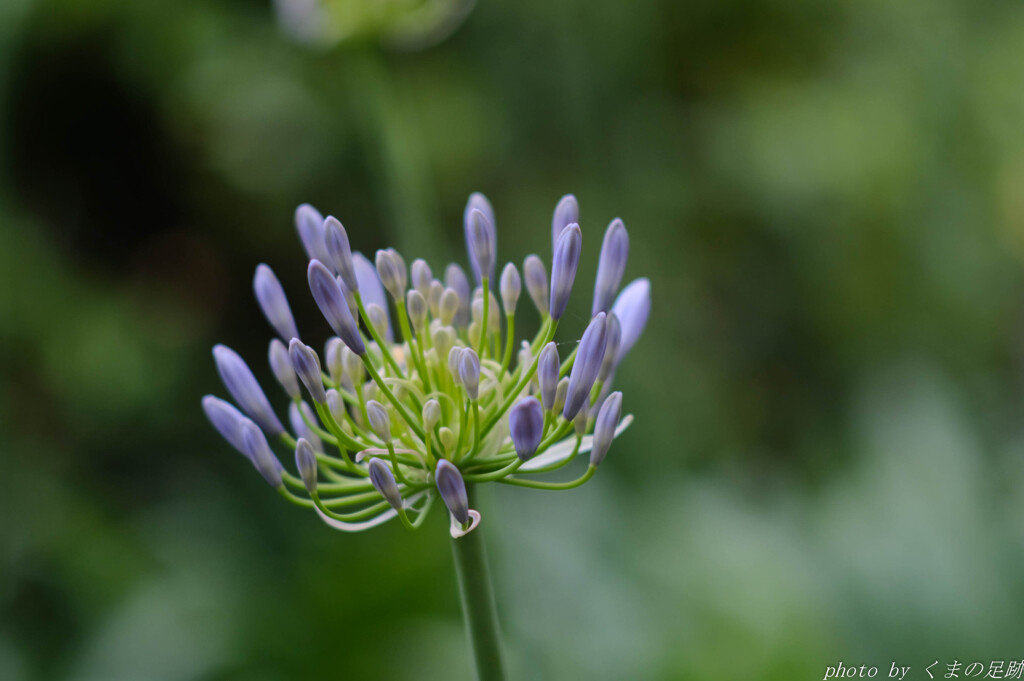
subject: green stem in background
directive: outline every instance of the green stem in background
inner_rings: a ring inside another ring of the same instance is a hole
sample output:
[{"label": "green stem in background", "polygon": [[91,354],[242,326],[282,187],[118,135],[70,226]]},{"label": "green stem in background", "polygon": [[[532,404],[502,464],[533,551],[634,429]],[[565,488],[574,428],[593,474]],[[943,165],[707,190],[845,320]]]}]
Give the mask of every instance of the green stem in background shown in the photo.
[{"label": "green stem in background", "polygon": [[482,278],[483,301],[482,314],[480,322],[480,332],[479,345],[477,349],[477,355],[482,361],[485,357],[484,353],[487,347],[486,340],[488,333],[489,301],[489,277],[485,274]]},{"label": "green stem in background", "polygon": [[[462,610],[473,655],[478,681],[504,681],[505,677],[496,607],[481,529],[479,525],[474,531],[452,541],[453,553],[462,606]],[[467,485],[470,508],[475,506],[475,485]]]}]

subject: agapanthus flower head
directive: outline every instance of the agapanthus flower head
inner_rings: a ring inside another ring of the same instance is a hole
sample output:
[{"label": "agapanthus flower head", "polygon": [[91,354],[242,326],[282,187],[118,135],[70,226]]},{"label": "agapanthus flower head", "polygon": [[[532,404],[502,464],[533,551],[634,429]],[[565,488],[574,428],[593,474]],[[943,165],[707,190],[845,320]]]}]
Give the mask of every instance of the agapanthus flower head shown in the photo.
[{"label": "agapanthus flower head", "polygon": [[[562,198],[552,218],[552,236],[556,243],[549,277],[539,257],[528,256],[521,273],[509,263],[495,281],[496,236],[493,206],[481,193],[468,200],[463,223],[476,289],[458,264],[446,265],[443,284],[424,260],[414,260],[410,271],[395,249],[377,250],[375,265],[351,249],[342,223],[305,204],[296,211],[295,224],[308,258],[307,277],[311,295],[333,334],[323,346],[324,358],[298,337],[282,286],[268,266],[259,267],[253,284],[260,306],[279,336],[270,343],[268,355],[271,370],[289,400],[287,431],[245,361],[226,346],[215,346],[214,357],[225,387],[240,409],[214,396],[203,397],[203,408],[214,427],[235,449],[246,455],[268,483],[293,502],[311,508],[329,526],[348,531],[366,529],[396,517],[409,529],[419,528],[438,497],[451,517],[450,533],[457,538],[477,527],[481,514],[470,506],[469,487],[489,482],[562,490],[585,483],[604,459],[613,440],[632,420],[621,413],[621,393],[610,391],[616,370],[643,330],[650,313],[650,282],[639,278],[619,293],[629,244],[620,220],[611,222],[602,246],[590,321],[578,343],[559,341],[573,352],[562,358],[554,339],[569,303],[583,246],[578,204],[570,194]],[[533,338],[515,339],[515,310],[524,285],[541,314],[541,327]],[[588,471],[575,481],[554,483],[536,479],[590,451]],[[271,447],[285,447],[295,460],[296,475],[285,469]]]}]

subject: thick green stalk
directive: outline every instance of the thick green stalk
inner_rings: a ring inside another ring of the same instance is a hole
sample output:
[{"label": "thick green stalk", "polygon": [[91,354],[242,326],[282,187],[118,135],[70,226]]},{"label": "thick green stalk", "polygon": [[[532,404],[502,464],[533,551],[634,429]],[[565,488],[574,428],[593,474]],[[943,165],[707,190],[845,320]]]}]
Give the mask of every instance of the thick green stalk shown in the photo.
[{"label": "thick green stalk", "polygon": [[[463,615],[473,654],[478,681],[504,681],[505,677],[496,607],[481,528],[477,527],[473,532],[452,541],[453,553],[462,606]],[[470,507],[474,507],[475,485],[467,485]]]}]

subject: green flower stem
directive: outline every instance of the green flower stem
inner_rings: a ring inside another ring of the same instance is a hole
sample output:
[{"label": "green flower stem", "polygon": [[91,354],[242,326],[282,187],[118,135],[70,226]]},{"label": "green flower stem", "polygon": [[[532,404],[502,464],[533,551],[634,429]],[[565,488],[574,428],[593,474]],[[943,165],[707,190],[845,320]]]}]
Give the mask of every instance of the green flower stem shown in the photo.
[{"label": "green flower stem", "polygon": [[[354,295],[359,313],[371,336],[378,346],[385,361],[390,364],[396,376],[405,376],[394,357],[387,350],[387,346],[384,341],[380,336],[369,318],[363,303],[360,292],[356,291]],[[363,357],[364,363],[369,363],[364,353]]]},{"label": "green flower stem", "polygon": [[[462,606],[463,615],[473,654],[478,681],[504,681],[505,677],[496,607],[481,528],[477,527],[474,531],[452,541],[453,553]],[[475,485],[467,485],[470,507],[475,506]]]},{"label": "green flower stem", "polygon": [[463,477],[467,483],[474,482],[490,482],[498,480],[517,471],[524,462],[517,457],[511,464],[492,472],[481,474],[464,474]]},{"label": "green flower stem", "polygon": [[590,465],[582,477],[575,480],[562,483],[545,482],[515,478],[504,478],[497,481],[501,483],[546,490],[566,490],[578,487],[590,480],[596,472],[597,467]]},{"label": "green flower stem", "polygon": [[572,352],[561,365],[559,373],[560,378],[568,374],[571,369],[577,354],[579,345],[577,345]]},{"label": "green flower stem", "polygon": [[514,345],[515,313],[507,315],[506,336],[506,341],[504,353],[501,366],[501,375],[503,376],[507,371],[511,361],[513,347]]},{"label": "green flower stem", "polygon": [[[522,391],[528,384],[537,370],[540,354],[535,354],[532,364],[526,374],[519,380],[499,407],[496,412],[489,417],[482,431],[482,436],[486,436],[509,408]],[[544,340],[541,344],[541,348],[554,337],[558,325],[558,321],[554,321],[549,328]]]},{"label": "green flower stem", "polygon": [[489,276],[482,276],[483,305],[482,316],[480,322],[480,336],[477,354],[481,361],[484,357],[484,352],[486,348],[486,340],[488,333],[489,297]]}]

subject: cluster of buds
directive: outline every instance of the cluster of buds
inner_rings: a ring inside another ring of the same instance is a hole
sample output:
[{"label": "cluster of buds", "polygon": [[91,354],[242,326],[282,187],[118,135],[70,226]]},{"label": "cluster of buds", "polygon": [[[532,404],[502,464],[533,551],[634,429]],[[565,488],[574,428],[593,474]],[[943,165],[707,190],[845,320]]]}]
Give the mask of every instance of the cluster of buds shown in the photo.
[{"label": "cluster of buds", "polygon": [[[409,529],[420,527],[438,496],[450,514],[453,538],[477,527],[481,514],[468,506],[467,484],[495,482],[545,489],[571,489],[592,478],[614,439],[633,419],[622,416],[622,394],[610,390],[616,368],[640,336],[650,311],[650,281],[638,278],[619,292],[628,256],[628,235],[622,220],[614,219],[605,232],[595,283],[591,322],[565,359],[553,340],[573,288],[582,247],[576,198],[564,196],[555,209],[552,225],[553,254],[550,280],[538,255],[525,258],[523,275],[509,262],[495,282],[496,234],[493,208],[482,194],[472,194],[464,212],[464,229],[475,290],[461,267],[450,263],[441,282],[423,259],[408,267],[395,249],[378,250],[374,264],[351,248],[343,224],[305,204],[296,210],[296,227],[309,259],[308,284],[314,300],[335,334],[326,341],[322,357],[300,337],[282,286],[268,265],[258,265],[253,282],[255,297],[278,337],[269,342],[269,363],[277,381],[290,398],[289,429],[280,420],[246,362],[223,344],[212,349],[218,372],[237,406],[209,394],[202,405],[213,426],[289,501],[314,509],[329,526],[348,531],[367,529],[397,517]],[[516,310],[523,282],[542,319],[537,335],[515,347]],[[534,476],[559,469],[589,451],[589,464],[582,476],[567,482],[538,481]],[[271,441],[293,451],[298,475],[287,472],[273,451]]]}]

